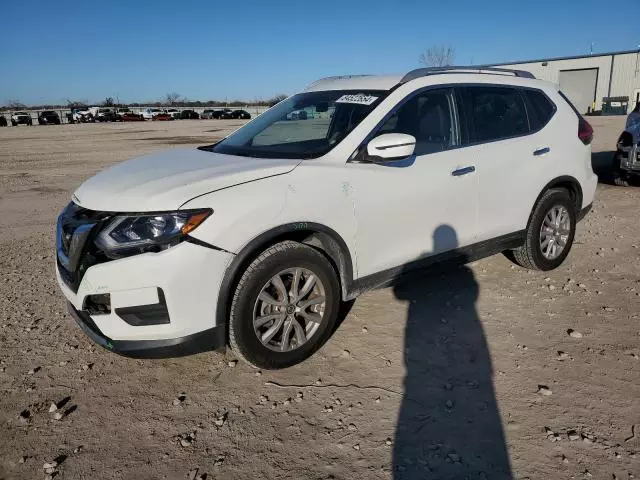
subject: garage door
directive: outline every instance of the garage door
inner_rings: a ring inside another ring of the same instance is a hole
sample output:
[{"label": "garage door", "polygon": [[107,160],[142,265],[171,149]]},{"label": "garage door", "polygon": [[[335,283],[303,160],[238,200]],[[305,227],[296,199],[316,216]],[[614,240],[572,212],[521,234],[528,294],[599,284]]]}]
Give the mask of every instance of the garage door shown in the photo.
[{"label": "garage door", "polygon": [[583,69],[581,70],[561,70],[559,73],[559,82],[560,88],[567,96],[576,107],[580,113],[586,113],[595,100],[596,86],[598,73],[598,69]]}]

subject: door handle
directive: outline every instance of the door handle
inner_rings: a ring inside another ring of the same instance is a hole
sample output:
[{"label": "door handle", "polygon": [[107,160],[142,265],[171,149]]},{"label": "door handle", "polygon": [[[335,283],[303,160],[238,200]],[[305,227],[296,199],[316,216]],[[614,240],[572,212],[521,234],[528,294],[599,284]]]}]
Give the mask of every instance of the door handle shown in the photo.
[{"label": "door handle", "polygon": [[534,156],[540,156],[550,152],[550,148],[548,147],[544,147],[536,150],[533,153]]},{"label": "door handle", "polygon": [[475,166],[469,166],[457,169],[452,172],[451,173],[452,176],[460,176],[465,175],[471,173],[475,171]]}]

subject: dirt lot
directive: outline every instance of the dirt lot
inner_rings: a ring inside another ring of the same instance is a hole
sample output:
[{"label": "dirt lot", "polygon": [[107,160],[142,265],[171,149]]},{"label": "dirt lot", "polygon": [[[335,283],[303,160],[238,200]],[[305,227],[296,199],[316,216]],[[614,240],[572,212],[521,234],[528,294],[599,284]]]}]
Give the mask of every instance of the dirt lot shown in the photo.
[{"label": "dirt lot", "polygon": [[[241,123],[230,121],[182,121],[160,123],[0,128],[0,387],[0,479],[45,478],[44,464],[57,459],[54,475],[60,479],[184,479],[206,474],[206,478],[384,479],[391,478],[576,478],[619,479],[640,478],[640,253],[639,189],[608,186],[609,153],[623,124],[623,118],[591,118],[596,131],[594,165],[604,182],[599,186],[593,212],[580,224],[572,253],[560,270],[537,274],[513,266],[503,255],[485,259],[466,267],[430,273],[395,287],[367,293],[358,299],[334,335],[318,354],[300,366],[277,372],[259,372],[233,360],[232,354],[211,353],[168,360],[137,360],[120,357],[93,345],[67,315],[54,278],[54,227],[57,214],[83,180],[107,166],[133,156],[178,145],[207,144]],[[52,401],[60,404],[57,412],[49,412]]]}]

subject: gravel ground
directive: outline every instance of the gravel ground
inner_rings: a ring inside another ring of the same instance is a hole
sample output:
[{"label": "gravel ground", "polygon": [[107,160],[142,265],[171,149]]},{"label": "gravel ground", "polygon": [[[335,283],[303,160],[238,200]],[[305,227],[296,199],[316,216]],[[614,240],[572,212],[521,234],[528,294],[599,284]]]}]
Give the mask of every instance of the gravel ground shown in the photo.
[{"label": "gravel ground", "polygon": [[178,359],[140,360],[122,358],[93,345],[69,318],[54,278],[54,228],[56,215],[82,180],[109,165],[137,155],[174,146],[206,144],[240,125],[240,121],[185,121],[0,128],[0,353],[0,479],[82,479],[307,478],[311,479],[464,478],[576,478],[619,479],[640,478],[640,280],[638,208],[640,189],[609,186],[611,149],[623,125],[624,118],[590,118],[596,130],[594,166],[602,179],[592,213],[580,224],[572,253],[561,269],[543,274],[517,268],[500,254],[464,267],[430,272],[394,287],[370,292],[358,298],[329,342],[305,364],[279,372],[260,372],[234,361],[232,353],[207,353]]}]

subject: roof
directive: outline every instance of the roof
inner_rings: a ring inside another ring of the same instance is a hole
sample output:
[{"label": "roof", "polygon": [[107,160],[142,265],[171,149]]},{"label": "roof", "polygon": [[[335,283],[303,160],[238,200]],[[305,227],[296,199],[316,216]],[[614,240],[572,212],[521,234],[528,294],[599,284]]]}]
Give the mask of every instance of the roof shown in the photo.
[{"label": "roof", "polygon": [[304,91],[337,90],[348,90],[352,89],[365,90],[389,90],[397,85],[401,81],[403,74],[395,75],[351,75],[328,77],[317,80],[308,86]]},{"label": "roof", "polygon": [[536,79],[531,73],[522,70],[506,69],[484,66],[448,66],[446,67],[432,67],[415,69],[405,74],[387,75],[350,75],[326,77],[318,80],[309,85],[305,90],[305,92],[331,90],[389,90],[401,84],[420,78],[437,75],[462,74],[472,74],[505,75],[522,78]]},{"label": "roof", "polygon": [[538,59],[530,60],[522,60],[511,62],[506,62],[494,63],[490,65],[513,65],[533,63],[539,63],[553,61],[567,60],[598,57],[618,55],[629,54],[640,54],[640,49],[633,49],[635,50],[613,51],[615,52],[599,53],[591,54],[560,57],[555,57]]}]

